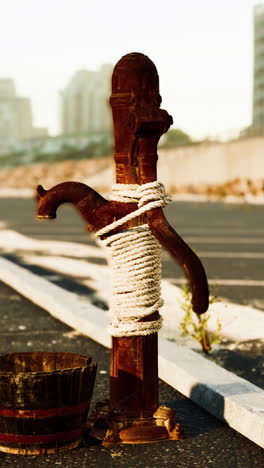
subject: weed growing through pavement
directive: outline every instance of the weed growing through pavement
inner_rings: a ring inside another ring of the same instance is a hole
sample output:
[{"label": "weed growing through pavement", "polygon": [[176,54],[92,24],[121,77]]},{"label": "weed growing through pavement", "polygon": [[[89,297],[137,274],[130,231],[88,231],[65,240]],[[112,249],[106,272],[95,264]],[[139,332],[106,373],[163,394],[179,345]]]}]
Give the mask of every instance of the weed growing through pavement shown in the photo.
[{"label": "weed growing through pavement", "polygon": [[[214,344],[220,343],[222,339],[221,330],[222,330],[222,326],[219,320],[217,322],[217,329],[213,332],[208,332],[208,322],[211,316],[208,312],[207,312],[202,315],[197,315],[193,310],[191,300],[191,293],[188,285],[183,285],[182,288],[183,301],[182,302],[182,308],[184,312],[184,316],[182,320],[179,325],[182,336],[189,336],[200,343],[202,349],[205,354],[208,354]],[[210,296],[209,304],[214,303],[220,300],[214,296]]]}]

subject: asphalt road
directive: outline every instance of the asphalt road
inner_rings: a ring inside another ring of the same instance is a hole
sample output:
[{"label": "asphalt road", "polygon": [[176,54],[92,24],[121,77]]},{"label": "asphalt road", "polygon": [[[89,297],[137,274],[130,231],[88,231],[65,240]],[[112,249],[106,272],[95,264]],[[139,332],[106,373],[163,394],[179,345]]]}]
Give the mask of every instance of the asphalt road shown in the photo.
[{"label": "asphalt road", "polygon": [[[166,441],[149,444],[137,444],[103,447],[88,437],[84,437],[81,446],[73,450],[56,454],[37,456],[23,456],[7,454],[0,452],[0,468],[55,468],[59,466],[66,468],[81,468],[96,467],[100,468],[125,467],[159,468],[164,467],[191,468],[195,467],[202,468],[262,468],[263,450],[237,432],[218,420],[200,407],[160,380],[159,385],[159,393],[160,403],[175,409],[177,421],[182,423],[186,437],[183,441]],[[23,351],[68,351],[90,355],[98,363],[98,368],[93,397],[93,402],[103,400],[109,396],[109,365],[110,351],[87,337],[73,333],[69,327],[60,322],[7,286],[0,282],[0,353]]]},{"label": "asphalt road", "polygon": [[[237,303],[250,305],[264,310],[264,295],[263,291],[264,283],[264,206],[259,205],[194,202],[175,202],[165,209],[166,215],[173,227],[196,252],[201,259],[205,268],[209,282],[211,294],[225,298]],[[8,199],[0,198],[0,220],[6,221],[9,228],[26,235],[41,239],[49,239],[87,243],[95,243],[91,235],[86,232],[84,222],[79,215],[71,205],[64,205],[59,210],[59,214],[56,220],[45,223],[34,220],[35,202],[29,199]],[[177,285],[184,277],[183,272],[165,251],[163,258],[163,277],[172,279]]]}]

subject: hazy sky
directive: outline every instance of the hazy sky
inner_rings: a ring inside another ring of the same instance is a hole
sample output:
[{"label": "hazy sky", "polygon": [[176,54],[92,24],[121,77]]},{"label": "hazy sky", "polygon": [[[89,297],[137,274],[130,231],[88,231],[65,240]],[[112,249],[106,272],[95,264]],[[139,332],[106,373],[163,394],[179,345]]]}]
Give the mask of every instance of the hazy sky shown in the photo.
[{"label": "hazy sky", "polygon": [[96,70],[103,63],[116,63],[124,54],[136,51],[148,55],[154,62],[160,75],[160,89],[163,100],[162,106],[174,117],[174,126],[181,128],[197,138],[214,135],[249,125],[251,121],[253,48],[253,5],[264,1],[243,0],[28,0],[0,0],[0,77],[11,77],[15,79],[18,93],[32,98],[34,125],[47,126],[54,135],[59,129],[58,107],[59,99],[58,91],[65,87],[74,72],[82,68]]}]

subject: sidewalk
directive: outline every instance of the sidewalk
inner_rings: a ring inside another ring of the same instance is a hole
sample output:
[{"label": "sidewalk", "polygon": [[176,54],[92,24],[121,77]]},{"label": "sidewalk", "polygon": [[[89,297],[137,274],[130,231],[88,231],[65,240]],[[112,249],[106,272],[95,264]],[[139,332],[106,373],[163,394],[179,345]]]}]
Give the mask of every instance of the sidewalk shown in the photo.
[{"label": "sidewalk", "polygon": [[[61,465],[65,468],[72,468],[76,466],[81,468],[92,467],[116,467],[114,466],[157,468],[164,466],[182,468],[198,467],[203,468],[209,467],[242,468],[261,467],[263,460],[263,450],[258,446],[215,418],[171,387],[160,381],[160,403],[169,405],[176,410],[177,420],[183,424],[186,436],[185,441],[169,441],[151,444],[135,445],[125,445],[103,448],[99,445],[89,445],[89,441],[85,440],[81,447],[65,453],[35,457],[25,457],[0,453],[0,464],[1,468],[14,467],[28,468],[33,467],[54,468]],[[1,309],[0,320],[1,334],[0,353],[6,353],[20,351],[42,350],[53,351],[69,351],[90,354],[98,363],[98,371],[94,395],[95,400],[102,400],[108,396],[109,360],[109,350],[66,326],[4,284],[0,282],[0,305]]]}]

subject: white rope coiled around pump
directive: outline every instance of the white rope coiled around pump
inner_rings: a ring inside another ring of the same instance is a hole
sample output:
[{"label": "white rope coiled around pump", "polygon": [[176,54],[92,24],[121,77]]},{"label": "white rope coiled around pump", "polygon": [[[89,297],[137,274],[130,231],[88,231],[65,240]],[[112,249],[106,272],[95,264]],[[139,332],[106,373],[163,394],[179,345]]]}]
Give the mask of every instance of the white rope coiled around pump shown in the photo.
[{"label": "white rope coiled around pump", "polygon": [[[148,225],[144,224],[113,235],[101,241],[103,245],[111,249],[112,283],[112,296],[110,310],[113,317],[109,332],[114,336],[148,335],[156,332],[162,327],[162,317],[154,321],[139,321],[143,318],[148,316],[157,310],[164,304],[160,296],[161,264],[161,247],[158,241],[151,232]],[[138,209],[98,231],[95,236],[99,237],[110,232],[130,220],[152,209],[166,206],[171,199],[165,195],[164,185],[159,182],[153,182],[142,185],[114,184],[111,200],[127,203],[138,203]]]}]

